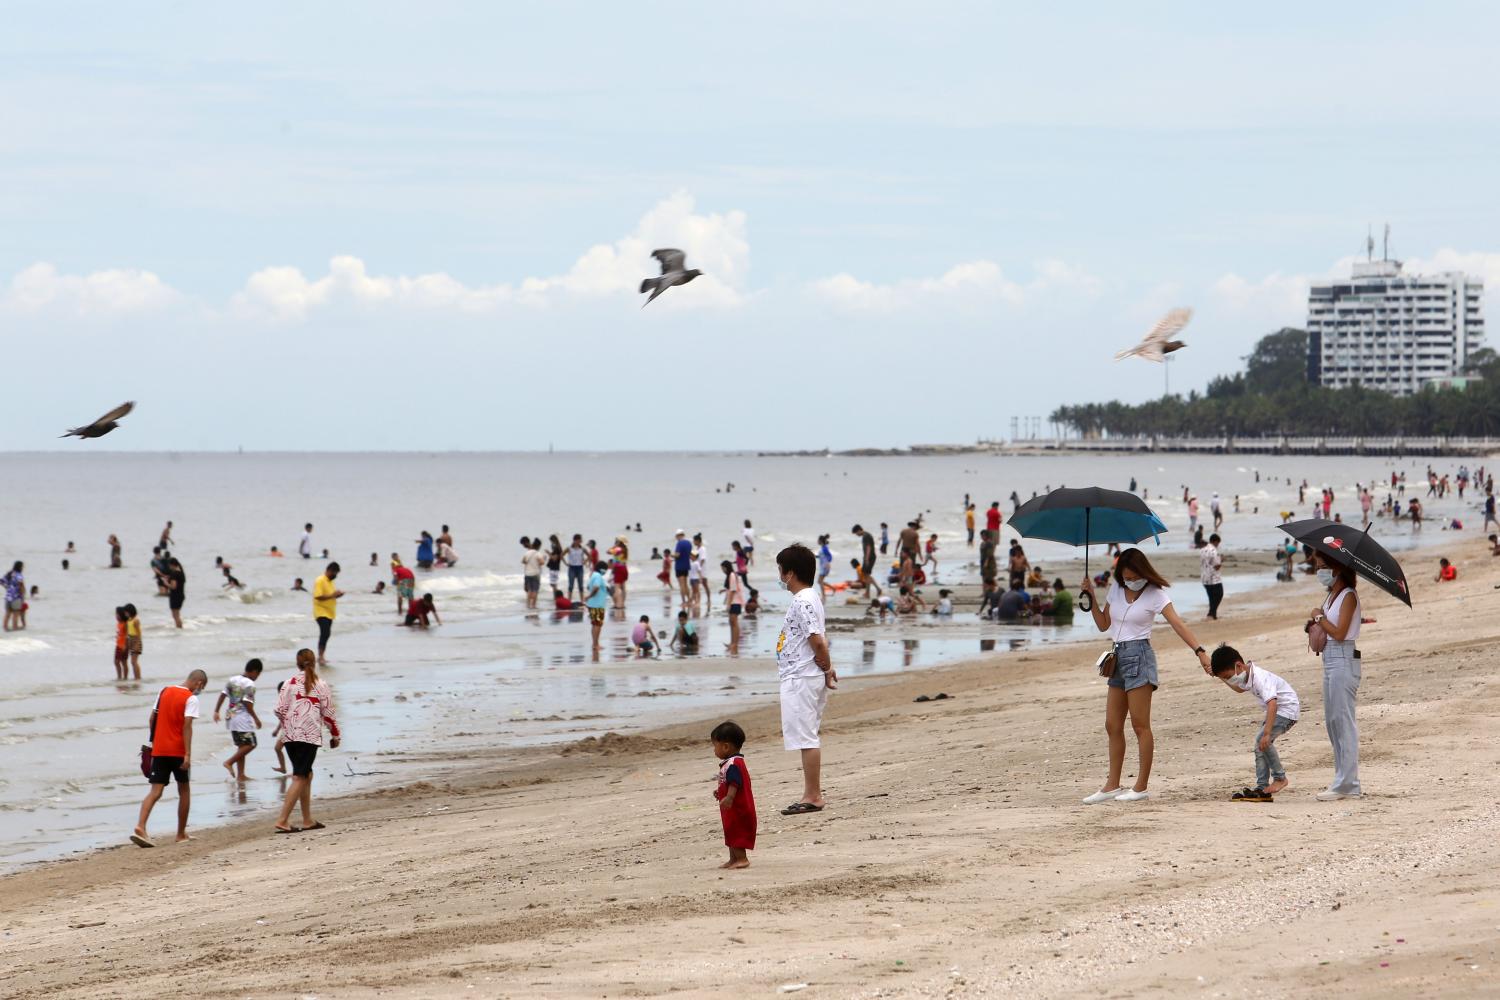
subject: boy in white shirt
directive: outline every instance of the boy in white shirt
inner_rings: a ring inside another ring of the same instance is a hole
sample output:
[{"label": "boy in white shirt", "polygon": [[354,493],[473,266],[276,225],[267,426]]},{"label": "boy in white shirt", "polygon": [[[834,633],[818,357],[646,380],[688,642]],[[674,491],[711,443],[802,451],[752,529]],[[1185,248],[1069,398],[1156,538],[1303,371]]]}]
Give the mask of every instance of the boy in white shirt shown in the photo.
[{"label": "boy in white shirt", "polygon": [[1271,802],[1273,794],[1285,788],[1288,782],[1274,741],[1294,726],[1300,716],[1300,702],[1295,692],[1287,681],[1252,662],[1245,661],[1237,651],[1222,643],[1212,654],[1210,665],[1214,675],[1237,693],[1252,693],[1265,709],[1265,717],[1259,729],[1255,746],[1256,786],[1234,793],[1232,800],[1250,802]]},{"label": "boy in white shirt", "polygon": [[776,563],[782,588],[793,594],[776,647],[780,683],[781,715],[785,749],[800,751],[805,791],[799,800],[781,811],[787,816],[821,811],[825,805],[821,787],[821,747],[819,731],[829,692],[837,687],[837,676],[831,665],[825,631],[824,607],[814,587],[817,559],[808,547],[797,543],[778,552]]}]

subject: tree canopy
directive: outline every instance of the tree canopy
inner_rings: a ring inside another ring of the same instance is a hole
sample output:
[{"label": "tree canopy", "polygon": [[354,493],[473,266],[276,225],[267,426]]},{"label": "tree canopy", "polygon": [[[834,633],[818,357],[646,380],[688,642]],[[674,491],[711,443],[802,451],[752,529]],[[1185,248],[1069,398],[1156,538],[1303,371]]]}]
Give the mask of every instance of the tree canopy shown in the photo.
[{"label": "tree canopy", "polygon": [[1483,380],[1462,388],[1430,388],[1403,398],[1360,386],[1333,389],[1311,384],[1306,377],[1307,333],[1301,329],[1285,328],[1260,338],[1243,371],[1213,378],[1203,394],[1171,395],[1134,406],[1117,402],[1062,405],[1049,418],[1086,437],[1165,435],[1188,436],[1418,436],[1488,436],[1500,434],[1500,356],[1485,348],[1470,358],[1470,371]]}]

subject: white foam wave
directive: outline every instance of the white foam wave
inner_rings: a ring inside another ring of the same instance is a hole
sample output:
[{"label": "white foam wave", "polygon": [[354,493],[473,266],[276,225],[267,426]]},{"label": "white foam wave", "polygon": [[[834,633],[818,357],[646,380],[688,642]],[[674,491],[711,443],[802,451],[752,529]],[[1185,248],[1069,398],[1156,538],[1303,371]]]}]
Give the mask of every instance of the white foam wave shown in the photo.
[{"label": "white foam wave", "polygon": [[453,593],[459,591],[520,586],[521,578],[520,574],[506,575],[487,572],[481,575],[469,576],[437,576],[431,575],[420,577],[416,580],[415,587],[417,593],[431,592],[436,593]]},{"label": "white foam wave", "polygon": [[0,656],[39,652],[51,648],[49,644],[43,640],[26,637],[14,637],[10,638],[0,639]]}]

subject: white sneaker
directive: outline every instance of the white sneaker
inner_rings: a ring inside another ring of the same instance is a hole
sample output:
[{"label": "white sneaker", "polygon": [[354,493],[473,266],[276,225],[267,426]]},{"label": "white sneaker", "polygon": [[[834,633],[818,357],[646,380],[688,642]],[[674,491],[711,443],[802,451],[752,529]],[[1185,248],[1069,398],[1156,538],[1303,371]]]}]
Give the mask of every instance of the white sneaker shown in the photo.
[{"label": "white sneaker", "polygon": [[1360,795],[1339,792],[1329,789],[1320,792],[1315,795],[1315,800],[1327,802],[1353,798],[1358,798]]},{"label": "white sneaker", "polygon": [[1118,802],[1133,802],[1145,800],[1149,798],[1149,791],[1141,791],[1129,790],[1118,795],[1114,800]]},{"label": "white sneaker", "polygon": [[1127,790],[1123,787],[1108,791],[1098,791],[1082,799],[1083,804],[1097,804],[1113,800],[1124,793]]}]

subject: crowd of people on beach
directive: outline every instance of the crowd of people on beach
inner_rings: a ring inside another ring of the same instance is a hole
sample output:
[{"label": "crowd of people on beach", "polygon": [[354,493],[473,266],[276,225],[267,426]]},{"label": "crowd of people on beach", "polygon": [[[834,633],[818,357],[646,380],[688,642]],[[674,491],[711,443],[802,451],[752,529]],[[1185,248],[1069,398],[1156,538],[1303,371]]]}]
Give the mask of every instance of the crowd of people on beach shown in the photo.
[{"label": "crowd of people on beach", "polygon": [[[1286,680],[1227,645],[1205,650],[1172,604],[1168,581],[1139,549],[1110,545],[1110,568],[1081,582],[1092,624],[1111,638],[1110,654],[1099,663],[1106,680],[1107,778],[1084,802],[1132,802],[1147,798],[1154,750],[1150,701],[1159,679],[1151,637],[1155,622],[1164,620],[1209,674],[1237,693],[1254,693],[1262,714],[1253,749],[1255,782],[1233,793],[1234,801],[1266,802],[1289,785],[1277,746],[1300,719],[1302,701]],[[786,545],[776,555],[775,574],[790,599],[776,645],[785,747],[801,755],[804,793],[782,811],[790,815],[822,810],[820,722],[837,679],[825,634],[829,601],[845,600],[869,617],[954,616],[954,590],[944,587],[930,601],[922,590],[937,580],[941,539],[921,512],[896,531],[879,521],[879,535],[856,522],[849,531],[856,550],[847,580],[835,580],[832,534],[817,535],[815,546]],[[274,829],[279,835],[323,828],[311,806],[312,764],[318,748],[341,740],[326,669],[340,598],[341,564],[313,544],[314,524],[308,521],[296,548],[298,558],[328,560],[309,588],[297,576],[291,589],[309,599],[317,640],[297,653],[294,673],[277,685],[274,733],[278,773],[291,775]],[[741,618],[760,611],[760,592],[750,584],[758,537],[748,519],[716,560],[700,532],[679,530],[645,559],[657,572],[669,627],[659,630],[647,613],[630,623],[628,648],[635,657],[699,654],[703,644],[699,623],[718,606],[728,625],[727,651],[739,651]],[[1290,537],[1275,552],[1281,576],[1316,575],[1327,596],[1306,618],[1309,645],[1324,660],[1324,716],[1335,760],[1333,780],[1317,797],[1326,801],[1360,796],[1355,701],[1363,667],[1356,643],[1363,620],[1354,573]],[[555,617],[588,621],[596,660],[607,621],[624,621],[636,524],[603,548],[580,533],[520,538],[525,611],[539,614],[544,574]],[[980,586],[976,617],[1014,624],[1071,624],[1078,604],[1064,579],[1031,562],[1019,537],[1011,537],[1003,568],[998,553],[1005,517],[997,500],[983,510],[966,494],[957,515],[963,547],[974,548]],[[152,742],[143,749],[142,770],[150,786],[131,841],[150,847],[146,821],[169,782],[179,787],[177,840],[187,839],[193,725],[209,677],[201,668],[158,693],[150,723]],[[722,767],[717,787],[731,869],[746,866],[756,827],[743,730],[731,721],[715,728],[711,742]],[[419,532],[411,565],[394,551],[386,562],[399,625],[424,630],[442,622],[432,593],[418,594],[417,575],[454,566],[459,561],[450,527]],[[1207,601],[1207,620],[1218,619],[1224,597],[1222,536],[1229,510],[1241,511],[1240,495],[1227,504],[1212,492],[1205,513],[1186,485],[1180,494]],[[263,663],[254,659],[224,684],[213,717],[225,722],[232,745],[225,771],[241,782],[264,721],[254,702]],[[166,600],[174,628],[183,627],[187,572],[174,550],[170,520],[153,548],[149,566],[155,593]],[[1372,530],[1381,519],[1401,517],[1420,531],[1422,498],[1407,495],[1406,476],[1397,470],[1381,503],[1371,482],[1356,484],[1362,526]],[[1462,467],[1451,475],[1428,469],[1427,498],[1437,502],[1475,490],[1485,529],[1500,528],[1490,474]],[[142,613],[128,601],[115,609],[114,666],[116,680],[142,679]],[[22,561],[3,576],[6,631],[26,628],[29,592]],[[1304,481],[1295,489],[1311,515],[1339,522],[1333,488],[1313,489]],[[1137,741],[1138,764],[1132,785],[1122,784],[1127,721]],[[1457,581],[1458,568],[1444,555],[1435,574],[1439,584]],[[221,556],[214,561],[228,589],[243,587]],[[120,538],[109,535],[109,566],[122,567]],[[1500,556],[1499,533],[1490,535],[1490,553]],[[1444,529],[1462,530],[1462,519],[1454,516]],[[386,593],[387,580],[379,580],[373,593]],[[1022,501],[1010,494],[1012,516]],[[1297,512],[1280,511],[1283,524]]]}]

